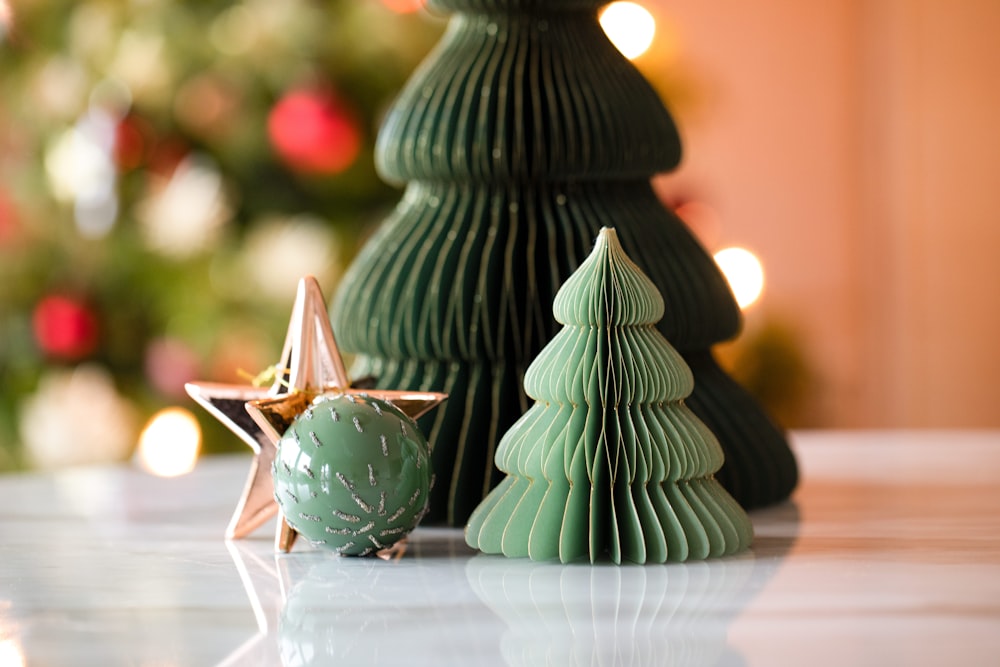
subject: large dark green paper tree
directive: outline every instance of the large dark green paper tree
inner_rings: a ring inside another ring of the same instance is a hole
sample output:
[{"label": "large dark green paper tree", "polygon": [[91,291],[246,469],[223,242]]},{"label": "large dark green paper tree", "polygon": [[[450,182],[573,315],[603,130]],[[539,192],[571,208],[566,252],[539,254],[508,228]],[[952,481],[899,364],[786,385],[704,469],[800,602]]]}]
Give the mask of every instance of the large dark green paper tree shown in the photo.
[{"label": "large dark green paper tree", "polygon": [[455,13],[441,42],[412,77],[389,112],[378,139],[375,158],[382,177],[408,186],[397,208],[356,257],[333,302],[333,321],[343,350],[358,354],[353,373],[375,375],[380,387],[447,391],[449,403],[420,424],[430,436],[437,479],[427,520],[461,525],[501,476],[492,463],[499,438],[530,405],[521,387],[526,367],[558,329],[549,307],[560,285],[588,255],[600,227],[615,226],[624,249],[654,282],[668,306],[658,328],[691,366],[696,388],[687,403],[720,439],[727,461],[717,477],[746,508],[786,499],[798,481],[795,460],[783,436],[752,398],[717,366],[709,347],[738,334],[741,316],[723,275],[681,221],[661,205],[648,180],[655,174],[674,169],[680,161],[680,142],[673,120],[648,82],[609,42],[597,20],[601,0],[430,0],[431,7]]}]

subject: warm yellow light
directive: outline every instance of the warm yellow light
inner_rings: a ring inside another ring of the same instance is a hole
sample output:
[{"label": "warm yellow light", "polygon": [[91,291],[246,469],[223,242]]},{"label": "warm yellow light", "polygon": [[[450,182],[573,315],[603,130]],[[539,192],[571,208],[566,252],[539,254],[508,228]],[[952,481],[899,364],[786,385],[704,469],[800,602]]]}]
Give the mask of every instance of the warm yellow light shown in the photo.
[{"label": "warm yellow light", "polygon": [[725,276],[741,309],[745,309],[757,301],[763,291],[764,281],[763,267],[758,258],[751,252],[745,249],[737,247],[731,247],[719,251],[713,257]]},{"label": "warm yellow light", "polygon": [[149,472],[157,476],[170,477],[188,473],[193,469],[197,459],[201,442],[201,432],[197,420],[192,413],[185,409],[177,407],[162,410],[154,415],[147,424],[140,435],[137,457],[141,466]]},{"label": "warm yellow light", "polygon": [[635,59],[647,51],[652,44],[656,29],[656,21],[650,12],[638,4],[626,1],[618,1],[608,5],[600,14],[600,23],[608,37],[621,53],[630,59]]},{"label": "warm yellow light", "polygon": [[24,667],[25,663],[24,657],[18,644],[14,639],[0,639],[0,667]]}]

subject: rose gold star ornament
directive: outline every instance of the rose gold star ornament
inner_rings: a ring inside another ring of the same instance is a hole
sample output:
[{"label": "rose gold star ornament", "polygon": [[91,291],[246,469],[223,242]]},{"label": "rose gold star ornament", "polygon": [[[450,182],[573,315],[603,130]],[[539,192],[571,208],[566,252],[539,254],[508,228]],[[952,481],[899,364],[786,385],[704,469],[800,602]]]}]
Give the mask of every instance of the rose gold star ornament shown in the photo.
[{"label": "rose gold star ornament", "polygon": [[229,385],[210,383],[189,383],[186,388],[191,397],[221,421],[253,449],[255,454],[246,484],[226,534],[227,539],[238,539],[247,536],[277,513],[279,517],[275,546],[282,551],[290,551],[297,535],[280,514],[274,495],[272,469],[278,442],[296,417],[307,409],[312,401],[321,394],[333,392],[343,394],[364,395],[389,401],[414,420],[445,400],[446,395],[440,393],[369,389],[360,389],[352,387],[334,337],[322,292],[315,278],[309,275],[300,281],[283,349],[271,388],[265,389],[251,385]]}]

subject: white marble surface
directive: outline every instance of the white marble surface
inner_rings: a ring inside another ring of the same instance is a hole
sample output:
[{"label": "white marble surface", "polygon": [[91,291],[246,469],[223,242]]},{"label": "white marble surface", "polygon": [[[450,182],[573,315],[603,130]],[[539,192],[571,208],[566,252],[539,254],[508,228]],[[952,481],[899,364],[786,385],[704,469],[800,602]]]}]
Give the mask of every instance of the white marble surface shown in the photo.
[{"label": "white marble surface", "polygon": [[251,539],[228,544],[221,538],[246,474],[247,457],[206,459],[191,476],[159,480],[129,466],[0,477],[0,667],[20,665],[344,665],[996,665],[1000,656],[1000,432],[810,432],[793,436],[805,479],[790,503],[753,514],[757,537],[751,553],[727,560],[660,566],[567,566],[474,555],[456,530],[419,528],[399,561],[344,559],[300,545],[289,555],[274,555],[270,530]]}]

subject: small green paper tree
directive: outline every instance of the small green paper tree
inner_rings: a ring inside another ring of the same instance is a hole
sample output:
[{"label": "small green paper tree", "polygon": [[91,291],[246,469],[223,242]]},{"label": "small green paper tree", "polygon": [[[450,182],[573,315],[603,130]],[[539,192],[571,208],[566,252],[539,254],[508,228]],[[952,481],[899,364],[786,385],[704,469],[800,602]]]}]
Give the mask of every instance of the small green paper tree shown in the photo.
[{"label": "small green paper tree", "polygon": [[744,511],[712,476],[723,465],[723,451],[713,434],[682,402],[693,391],[693,376],[682,358],[655,327],[664,314],[664,301],[652,281],[626,256],[613,229],[600,231],[594,250],[557,293],[552,313],[564,326],[527,369],[523,387],[536,402],[501,440],[495,464],[508,475],[471,514],[465,535],[469,544],[485,552],[536,559],[633,561],[641,563],[701,559],[731,554],[749,547],[753,529]]}]

